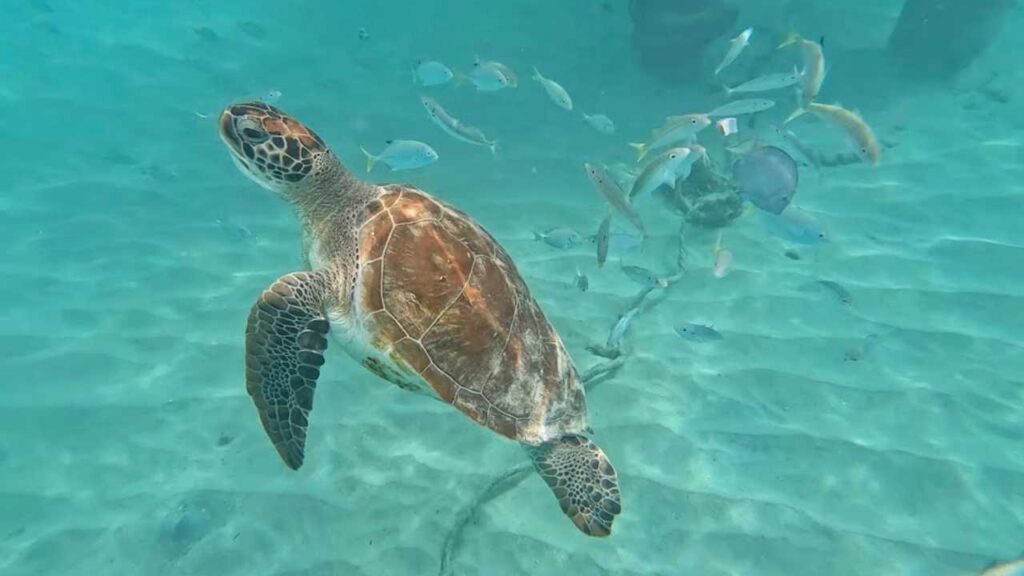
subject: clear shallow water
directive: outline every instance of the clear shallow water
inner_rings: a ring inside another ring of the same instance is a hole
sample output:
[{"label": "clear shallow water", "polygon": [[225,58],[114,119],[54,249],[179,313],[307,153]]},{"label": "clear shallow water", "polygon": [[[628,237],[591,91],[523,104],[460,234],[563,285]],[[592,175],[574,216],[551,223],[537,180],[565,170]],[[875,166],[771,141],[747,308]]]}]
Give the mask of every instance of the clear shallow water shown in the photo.
[{"label": "clear shallow water", "polygon": [[[526,461],[521,451],[443,406],[377,381],[332,348],[319,388],[306,465],[297,473],[284,469],[264,436],[242,384],[243,327],[250,303],[268,282],[301,266],[298,223],[284,204],[237,173],[217,136],[214,117],[227,102],[281,90],[279,106],[311,125],[356,173],[364,176],[360,144],[375,149],[392,137],[428,141],[441,155],[437,165],[396,176],[459,206],[483,224],[509,251],[582,370],[599,362],[583,348],[600,341],[637,290],[613,265],[597,271],[590,247],[559,252],[531,239],[535,229],[565,224],[591,234],[606,210],[582,173],[582,162],[631,162],[625,142],[639,139],[666,115],[707,110],[723,101],[706,74],[681,85],[663,84],[635,64],[626,3],[438,3],[332,6],[325,2],[119,5],[52,1],[14,3],[1,26],[0,123],[6,130],[0,230],[3,307],[0,312],[0,568],[6,574],[430,574],[438,572],[446,537],[466,509],[493,480]],[[624,368],[588,395],[591,424],[621,477],[624,507],[611,540],[584,539],[563,517],[534,474],[477,510],[448,559],[455,574],[976,574],[990,561],[1017,556],[1024,540],[1024,480],[1022,351],[1024,242],[1019,223],[1024,157],[1021,69],[1011,60],[1024,16],[1016,9],[990,47],[953,81],[941,85],[907,83],[879,52],[899,10],[888,1],[821,9],[801,3],[748,2],[728,36],[751,24],[758,30],[749,58],[795,27],[809,37],[826,36],[830,71],[820,99],[859,109],[886,145],[880,167],[857,165],[804,171],[796,202],[825,221],[833,241],[785,258],[789,244],[764,234],[755,217],[743,216],[724,232],[735,261],[728,277],[711,276],[714,232],[688,231],[689,273],[637,317],[626,339]],[[475,54],[504,61],[519,73],[519,89],[488,95],[450,86],[429,90],[451,112],[501,141],[498,157],[448,138],[423,114],[408,64],[428,56],[465,70]],[[678,217],[651,201],[640,207],[653,239],[625,260],[667,270],[674,261]],[[552,104],[527,76],[533,64],[568,88],[580,109],[613,117],[619,132],[606,137]],[[793,127],[810,146],[831,153],[846,149],[833,129],[803,118]],[[681,341],[672,328],[685,320],[713,324],[726,339],[702,347]],[[846,306],[815,281],[837,281],[853,295]],[[571,286],[577,265],[591,280],[586,295]],[[762,71],[741,56],[732,80]],[[723,35],[702,58],[713,68],[725,44]],[[767,121],[778,122],[791,111],[782,96]],[[766,72],[791,61],[776,55],[761,65]]]}]

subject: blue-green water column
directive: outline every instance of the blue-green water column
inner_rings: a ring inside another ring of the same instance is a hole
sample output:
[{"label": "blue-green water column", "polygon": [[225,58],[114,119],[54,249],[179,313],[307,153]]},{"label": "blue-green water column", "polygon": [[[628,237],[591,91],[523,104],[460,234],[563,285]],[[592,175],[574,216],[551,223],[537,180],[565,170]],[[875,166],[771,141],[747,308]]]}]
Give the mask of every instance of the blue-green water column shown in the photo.
[{"label": "blue-green water column", "polygon": [[1010,10],[1017,4],[1017,0],[907,0],[903,7],[896,27],[890,37],[889,51],[908,75],[919,80],[945,80],[953,77],[972,63],[987,47],[998,34]]}]

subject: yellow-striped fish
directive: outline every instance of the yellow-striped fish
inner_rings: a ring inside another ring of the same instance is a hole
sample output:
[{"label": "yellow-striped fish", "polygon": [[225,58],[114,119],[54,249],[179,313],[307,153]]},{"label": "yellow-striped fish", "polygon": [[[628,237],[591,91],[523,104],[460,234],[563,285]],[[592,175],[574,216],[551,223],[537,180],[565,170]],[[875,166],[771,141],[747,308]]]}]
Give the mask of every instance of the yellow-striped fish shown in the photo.
[{"label": "yellow-striped fish", "polygon": [[802,38],[799,34],[794,32],[789,35],[786,40],[779,45],[778,49],[794,44],[799,44],[803,55],[804,67],[802,74],[802,82],[801,99],[802,105],[806,106],[816,98],[825,79],[826,73],[825,59],[821,43]]},{"label": "yellow-striped fish", "polygon": [[858,113],[846,109],[838,105],[830,105],[811,102],[806,107],[800,108],[791,115],[786,121],[787,123],[807,112],[811,112],[839,127],[856,146],[858,155],[867,162],[876,166],[881,160],[881,147],[872,129]]}]

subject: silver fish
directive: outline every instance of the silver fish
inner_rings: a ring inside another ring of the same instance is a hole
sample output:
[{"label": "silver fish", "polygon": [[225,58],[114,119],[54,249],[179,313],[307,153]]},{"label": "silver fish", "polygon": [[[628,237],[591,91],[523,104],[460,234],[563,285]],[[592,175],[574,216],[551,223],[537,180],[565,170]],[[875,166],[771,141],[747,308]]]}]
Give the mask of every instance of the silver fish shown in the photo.
[{"label": "silver fish", "polygon": [[479,128],[466,125],[450,115],[432,98],[425,96],[421,96],[421,101],[432,121],[454,138],[471,144],[490,148],[492,154],[496,154],[497,141],[488,140]]},{"label": "silver fish", "polygon": [[570,111],[573,109],[573,102],[567,91],[558,83],[553,80],[543,77],[536,67],[533,68],[533,79],[540,83],[551,101],[561,108]]},{"label": "silver fish", "polygon": [[607,258],[610,241],[610,227],[612,216],[610,212],[602,221],[594,238],[596,242],[598,268],[602,267]]},{"label": "silver fish", "polygon": [[582,243],[582,238],[578,232],[571,228],[567,227],[555,227],[542,232],[534,232],[534,241],[542,241],[552,247],[562,249],[567,249],[575,247]]},{"label": "silver fish", "polygon": [[628,203],[622,190],[609,177],[605,172],[596,166],[585,162],[584,167],[592,183],[613,208],[625,217],[642,235],[646,236],[646,232],[642,221],[639,216]]},{"label": "silver fish", "polygon": [[637,306],[629,310],[620,316],[610,333],[606,344],[606,348],[613,349],[617,349],[621,346],[621,341],[629,327],[633,319],[639,311],[641,307]]},{"label": "silver fish", "polygon": [[603,114],[595,114],[591,115],[584,112],[583,117],[586,122],[597,131],[604,134],[613,134],[615,131],[615,126],[612,120],[607,116]]},{"label": "silver fish", "polygon": [[439,61],[419,61],[414,70],[414,77],[420,85],[427,87],[441,85],[448,83],[453,79],[454,74],[450,68]]},{"label": "silver fish", "polygon": [[750,93],[770,91],[788,87],[799,83],[804,76],[794,68],[792,72],[770,74],[749,80],[731,88],[724,87],[727,97],[731,97],[734,93]]},{"label": "silver fish", "polygon": [[716,68],[714,72],[716,76],[725,68],[735,61],[744,48],[748,45],[753,32],[753,28],[747,28],[736,37],[730,40],[730,46],[721,63]]},{"label": "silver fish", "polygon": [[510,79],[506,75],[501,68],[493,63],[485,62],[481,62],[477,60],[469,74],[469,79],[478,91],[486,92],[490,92],[502,90],[511,87]]},{"label": "silver fish", "polygon": [[386,147],[379,153],[375,155],[364,148],[359,147],[367,158],[367,172],[371,172],[376,162],[382,162],[390,167],[394,171],[415,169],[429,165],[437,161],[438,155],[435,150],[423,142],[407,140],[390,140],[386,142]]},{"label": "silver fish", "polygon": [[724,336],[711,326],[695,323],[685,323],[675,328],[676,333],[685,339],[693,342],[702,343],[723,340]]},{"label": "silver fish", "polygon": [[[629,194],[629,202],[635,202],[636,198],[647,195],[663,185],[674,187],[678,178],[681,166],[688,162],[691,152],[688,147],[671,148],[654,159],[644,169],[635,181]],[[686,171],[688,177],[689,170]]]},{"label": "silver fish", "polygon": [[622,272],[632,281],[642,286],[649,288],[664,288],[668,287],[669,283],[668,279],[659,276],[649,269],[640,266],[620,264]]},{"label": "silver fish", "polygon": [[641,161],[651,150],[683,141],[693,142],[697,134],[712,123],[709,116],[702,114],[687,114],[689,115],[669,116],[662,127],[652,130],[650,142],[644,143],[628,142],[629,146],[637,150],[638,154],[637,162]]},{"label": "silver fish", "polygon": [[829,241],[827,230],[814,216],[792,204],[778,216],[762,211],[760,214],[763,226],[768,233],[786,240],[801,244],[812,245],[823,243]]},{"label": "silver fish", "polygon": [[775,101],[764,99],[743,99],[730,102],[723,105],[708,113],[707,116],[712,117],[724,117],[758,113],[769,109],[775,106]]}]

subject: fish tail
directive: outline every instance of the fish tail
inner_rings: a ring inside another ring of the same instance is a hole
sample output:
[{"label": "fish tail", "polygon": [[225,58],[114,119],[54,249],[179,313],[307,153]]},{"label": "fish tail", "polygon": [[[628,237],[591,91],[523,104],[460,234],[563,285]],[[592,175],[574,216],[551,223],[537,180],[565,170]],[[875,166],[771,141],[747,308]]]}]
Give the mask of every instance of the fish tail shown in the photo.
[{"label": "fish tail", "polygon": [[647,145],[643,143],[628,143],[629,146],[637,150],[638,154],[637,162],[641,162],[647,153]]},{"label": "fish tail", "polygon": [[544,238],[542,234],[536,231],[533,232],[533,237],[534,241],[540,241]]},{"label": "fish tail", "polygon": [[801,40],[800,34],[794,31],[789,33],[782,43],[779,44],[776,49],[780,49]]},{"label": "fish tail", "polygon": [[466,75],[460,72],[453,71],[453,82],[456,87],[460,87],[469,79]]},{"label": "fish tail", "polygon": [[733,89],[723,84],[722,88],[727,98],[732,98],[734,91]]},{"label": "fish tail", "polygon": [[496,159],[497,157],[497,150],[499,143],[496,139],[489,144],[488,145],[489,148],[492,154]]},{"label": "fish tail", "polygon": [[366,169],[368,173],[373,171],[372,170],[376,161],[376,157],[366,150],[364,147],[360,146],[360,150],[363,152],[367,159],[367,167]]}]

